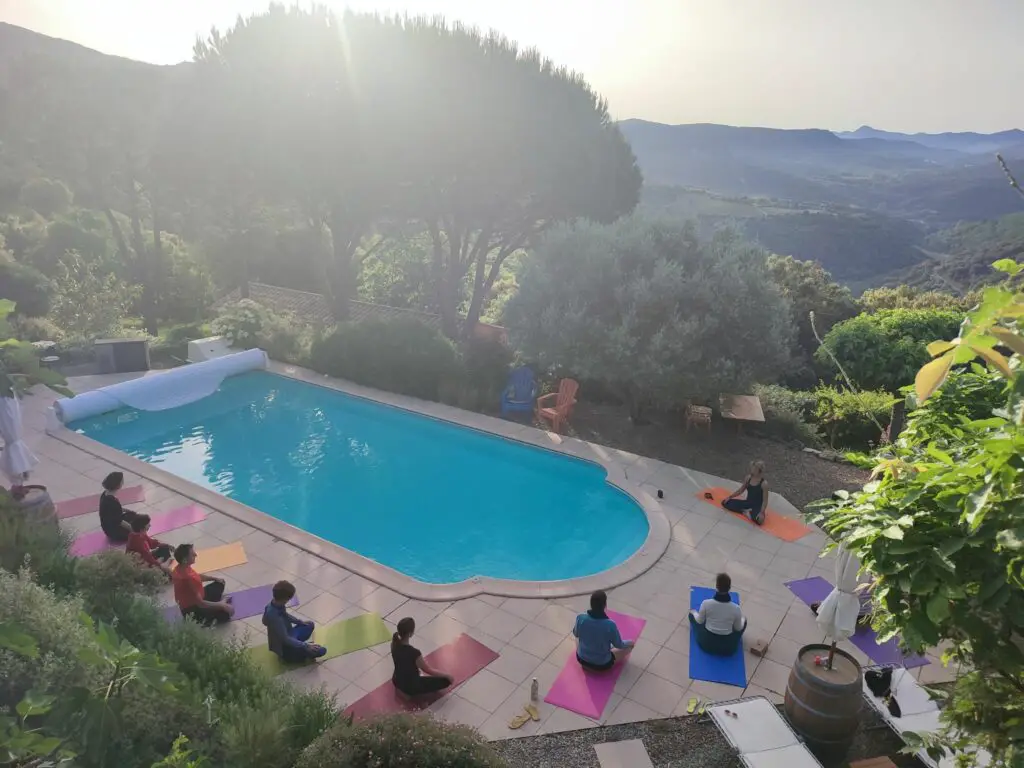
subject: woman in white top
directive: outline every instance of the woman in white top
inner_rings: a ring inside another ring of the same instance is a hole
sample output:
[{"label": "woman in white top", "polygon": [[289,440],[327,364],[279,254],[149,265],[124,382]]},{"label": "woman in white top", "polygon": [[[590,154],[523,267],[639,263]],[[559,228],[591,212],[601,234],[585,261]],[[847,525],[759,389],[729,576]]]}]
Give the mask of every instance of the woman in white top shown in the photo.
[{"label": "woman in white top", "polygon": [[697,641],[701,649],[712,655],[730,656],[736,652],[741,643],[742,636],[747,624],[738,604],[732,602],[730,594],[731,586],[731,578],[726,573],[721,573],[716,576],[716,593],[713,597],[702,602],[698,611],[690,611],[689,621],[694,628]]}]

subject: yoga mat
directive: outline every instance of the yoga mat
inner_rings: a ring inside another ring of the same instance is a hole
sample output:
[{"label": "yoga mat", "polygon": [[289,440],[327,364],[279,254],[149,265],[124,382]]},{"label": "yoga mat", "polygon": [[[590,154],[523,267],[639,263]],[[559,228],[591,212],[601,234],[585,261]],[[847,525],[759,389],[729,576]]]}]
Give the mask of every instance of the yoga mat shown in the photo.
[{"label": "yoga mat", "polygon": [[[708,487],[702,489],[695,494],[698,499],[713,506],[722,512],[742,519],[751,525],[775,536],[783,541],[794,542],[811,532],[812,528],[799,521],[785,516],[773,511],[770,505],[765,514],[765,523],[761,526],[757,526],[748,516],[726,510],[721,505],[724,500],[729,497],[731,491],[718,487]],[[705,498],[704,493],[711,493],[714,498],[710,499]]]},{"label": "yoga mat", "polygon": [[[691,679],[721,683],[745,688],[747,684],[745,668],[744,650],[741,642],[734,654],[727,657],[708,654],[700,648],[695,637],[696,629],[691,626],[689,661],[689,675]],[[690,590],[690,610],[699,610],[702,601],[714,597],[715,589],[693,586]],[[737,592],[730,592],[731,601],[738,605],[740,601]]]},{"label": "yoga mat", "polygon": [[[62,519],[79,516],[93,512],[98,512],[101,494],[96,494],[91,496],[75,498],[56,504],[57,518]],[[126,505],[139,503],[145,501],[145,490],[143,486],[133,486],[120,489],[115,495],[121,503]]]},{"label": "yoga mat", "polygon": [[[327,647],[327,654],[316,661],[325,661],[358,650],[374,646],[389,641],[392,637],[392,633],[379,615],[374,613],[368,613],[352,618],[339,621],[329,625],[315,627],[311,642]],[[286,664],[265,645],[249,649],[250,656],[255,664],[270,675],[277,675],[289,670],[305,666],[305,664]]]},{"label": "yoga mat", "polygon": [[[572,653],[543,701],[595,720],[599,720],[612,694],[615,685],[628,659],[613,666],[610,670],[603,672],[585,671]],[[607,610],[607,614],[617,625],[623,640],[634,641],[639,638],[640,634],[646,623],[645,619]]]},{"label": "yoga mat", "polygon": [[500,656],[470,636],[462,634],[455,640],[426,655],[425,659],[430,666],[452,676],[453,684],[443,691],[424,695],[412,700],[400,696],[389,680],[349,706],[344,713],[357,721],[366,720],[374,716],[422,710],[456,688]]},{"label": "yoga mat", "polygon": [[[877,633],[869,626],[859,626],[849,639],[852,644],[864,653],[877,664],[887,664],[915,668],[931,663],[924,657],[916,654],[905,655],[900,651],[898,641],[894,638],[880,645],[877,640]],[[833,591],[833,586],[825,579],[819,576],[792,581],[785,583],[791,592],[808,606],[813,603],[822,601]]]},{"label": "yoga mat", "polygon": [[[206,517],[206,512],[200,507],[196,505],[189,505],[163,514],[152,516],[149,534],[154,536],[199,522]],[[105,550],[125,547],[125,542],[115,542],[108,539],[103,531],[96,531],[78,536],[71,545],[70,554],[77,557],[91,555]]]},{"label": "yoga mat", "polygon": [[247,556],[243,546],[239,541],[230,544],[204,549],[196,550],[196,560],[192,567],[199,573],[205,573],[222,570],[234,566],[243,564],[247,562]]},{"label": "yoga mat", "polygon": [[[272,585],[265,585],[231,593],[227,596],[232,598],[232,604],[235,609],[233,620],[246,618],[262,614],[266,606],[272,599]],[[168,621],[173,622],[181,620],[181,612],[177,605],[171,605],[164,610],[164,616]],[[287,605],[291,606],[298,605],[298,599],[293,597]]]}]

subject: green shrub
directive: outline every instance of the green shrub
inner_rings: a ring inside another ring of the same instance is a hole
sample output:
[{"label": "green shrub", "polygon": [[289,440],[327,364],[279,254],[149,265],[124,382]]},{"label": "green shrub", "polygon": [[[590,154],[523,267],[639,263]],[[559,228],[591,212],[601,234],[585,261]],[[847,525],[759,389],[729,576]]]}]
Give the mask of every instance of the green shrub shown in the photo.
[{"label": "green shrub", "polygon": [[488,339],[472,339],[464,344],[460,351],[461,367],[461,384],[464,389],[469,391],[477,402],[473,409],[497,409],[500,395],[505,387],[514,356],[512,351],[507,345]]},{"label": "green shrub", "polygon": [[51,591],[31,580],[31,571],[23,570],[16,575],[0,569],[0,625],[22,627],[35,641],[38,651],[34,657],[25,657],[10,650],[0,649],[0,702],[19,701],[30,688],[43,692],[67,691],[73,685],[88,685],[98,681],[99,674],[80,660],[78,653],[92,644],[91,632],[79,619],[83,608],[82,601],[74,598],[60,599]]},{"label": "green shrub", "polygon": [[867,390],[883,390],[895,393],[902,387],[912,383],[918,369],[931,358],[926,351],[927,344],[938,339],[948,339],[956,336],[965,313],[959,311],[927,309],[894,309],[859,315],[836,325],[825,335],[822,346],[815,354],[816,362],[834,378],[839,374],[829,352],[834,355],[855,386]]},{"label": "green shrub", "polygon": [[455,348],[440,332],[412,319],[374,320],[342,324],[331,334],[315,342],[312,349],[310,365],[320,372],[367,386],[429,400],[439,400],[442,382],[458,372],[458,361]]},{"label": "green shrub", "polygon": [[815,419],[827,436],[830,445],[834,448],[865,449],[873,444],[877,445],[881,437],[881,430],[889,424],[890,412],[896,398],[883,391],[872,391],[854,392],[821,386],[814,393],[817,399]]},{"label": "green shrub", "polygon": [[448,725],[426,716],[401,715],[376,719],[366,724],[352,725],[342,722],[325,733],[303,753],[294,768],[503,768],[505,764],[477,733],[468,727]]},{"label": "green shrub", "polygon": [[38,318],[47,314],[50,309],[53,291],[53,283],[40,272],[35,269],[12,260],[6,260],[0,242],[0,299],[8,299],[15,302],[19,313],[27,317]]},{"label": "green shrub", "polygon": [[224,336],[232,346],[244,349],[261,348],[274,360],[296,364],[305,364],[312,338],[312,331],[298,322],[293,316],[275,313],[254,301],[244,299],[225,308],[212,324],[212,332]]},{"label": "green shrub", "polygon": [[155,597],[162,588],[166,588],[168,580],[163,571],[144,565],[135,557],[119,550],[113,550],[78,560],[75,565],[75,585],[85,601],[85,609],[93,617],[109,623],[117,616],[118,608],[124,601],[137,595]]},{"label": "green shrub", "polygon": [[784,440],[795,440],[809,446],[820,445],[821,437],[812,421],[816,410],[817,399],[813,392],[795,391],[776,385],[755,385],[754,392],[760,400],[765,418],[763,429],[767,433]]}]

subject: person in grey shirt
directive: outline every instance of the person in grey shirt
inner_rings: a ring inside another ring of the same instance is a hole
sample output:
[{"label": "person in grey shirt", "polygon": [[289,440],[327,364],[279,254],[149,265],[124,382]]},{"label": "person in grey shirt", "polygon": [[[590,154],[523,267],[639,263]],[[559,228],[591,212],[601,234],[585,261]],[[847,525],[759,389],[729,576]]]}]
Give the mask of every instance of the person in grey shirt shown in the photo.
[{"label": "person in grey shirt", "polygon": [[716,594],[711,598],[703,601],[698,611],[690,611],[689,620],[694,629],[698,645],[707,653],[720,656],[730,656],[739,648],[747,623],[738,604],[732,602],[730,595],[731,579],[727,573],[721,573],[716,576]]}]

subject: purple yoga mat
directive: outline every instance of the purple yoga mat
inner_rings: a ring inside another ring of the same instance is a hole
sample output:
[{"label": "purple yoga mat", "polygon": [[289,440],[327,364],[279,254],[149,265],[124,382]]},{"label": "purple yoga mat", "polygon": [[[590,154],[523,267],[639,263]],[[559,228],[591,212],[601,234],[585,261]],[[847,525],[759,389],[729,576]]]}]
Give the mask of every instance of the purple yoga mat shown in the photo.
[{"label": "purple yoga mat", "polygon": [[[904,655],[899,649],[897,641],[893,639],[881,644],[877,643],[877,634],[871,627],[859,626],[849,641],[877,664],[888,664],[914,668],[929,664],[927,659],[916,654]],[[821,576],[810,577],[785,583],[792,593],[807,605],[817,602],[822,602],[833,591],[833,586]]]},{"label": "purple yoga mat", "polygon": [[[617,664],[605,672],[585,671],[573,654],[567,661],[545,698],[546,702],[595,720],[599,720],[627,661]],[[644,619],[608,610],[607,614],[617,625],[622,639],[628,641],[635,641],[639,636],[646,623]]]},{"label": "purple yoga mat", "polygon": [[[266,606],[272,599],[272,585],[264,585],[231,593],[227,596],[232,597],[232,604],[235,609],[233,619],[242,619],[262,614]],[[171,622],[182,620],[181,612],[177,605],[171,605],[164,610],[165,618]],[[298,599],[293,597],[287,604],[292,607],[298,605]]]},{"label": "purple yoga mat", "polygon": [[[149,534],[153,536],[196,523],[206,518],[206,513],[201,507],[193,504],[161,514],[152,516]],[[126,543],[110,541],[102,531],[96,531],[76,537],[70,549],[70,554],[77,557],[90,555],[110,549],[123,548]]]}]

